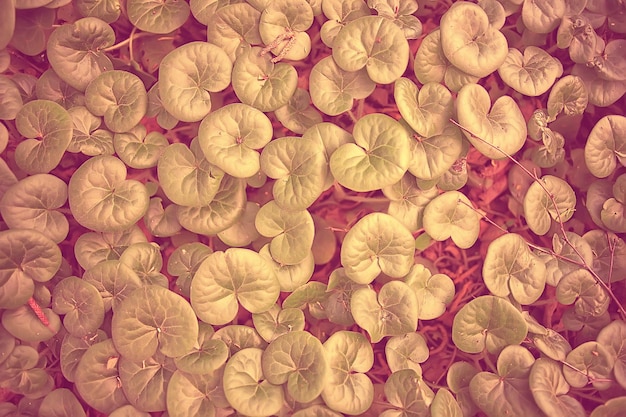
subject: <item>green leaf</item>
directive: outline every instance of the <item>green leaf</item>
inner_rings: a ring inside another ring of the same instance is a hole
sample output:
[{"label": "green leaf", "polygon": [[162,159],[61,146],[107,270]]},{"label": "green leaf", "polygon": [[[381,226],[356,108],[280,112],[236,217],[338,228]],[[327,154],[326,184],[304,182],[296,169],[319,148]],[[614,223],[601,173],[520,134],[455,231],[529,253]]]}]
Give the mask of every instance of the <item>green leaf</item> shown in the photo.
[{"label": "green leaf", "polygon": [[365,115],[355,123],[353,134],[356,143],[349,143],[339,146],[332,154],[330,158],[330,169],[335,179],[342,185],[352,190],[361,192],[373,191],[398,182],[407,170],[410,162],[410,152],[408,136],[400,124],[389,116],[379,113]]},{"label": "green leaf", "polygon": [[89,83],[85,91],[85,103],[90,112],[97,116],[103,116],[106,126],[112,131],[116,133],[126,132],[138,124],[146,113],[148,103],[147,92],[143,83],[137,76],[129,72],[118,70],[113,70],[102,73]]},{"label": "green leaf", "polygon": [[73,215],[77,222],[83,226],[96,231],[109,232],[120,231],[128,228],[144,216],[149,204],[149,197],[145,186],[137,180],[126,180],[127,171],[126,167],[122,161],[112,156],[97,156],[86,161],[75,171],[69,182],[68,190],[70,207]]},{"label": "green leaf", "polygon": [[411,369],[404,369],[392,373],[384,384],[384,392],[386,397],[390,404],[397,408],[397,410],[391,409],[380,415],[383,417],[404,416],[427,417],[430,415],[429,408],[435,396],[431,389],[426,385],[421,376]]},{"label": "green leaf", "polygon": [[168,0],[164,2],[153,0],[128,0],[126,5],[129,21],[136,27],[142,31],[161,34],[166,34],[172,32],[182,26],[187,20],[190,14],[190,9],[188,3],[175,0]]},{"label": "green leaf", "polygon": [[232,74],[232,86],[235,93],[241,102],[251,106],[263,112],[273,111],[287,104],[297,88],[298,78],[297,71],[292,65],[284,63],[274,64],[268,54],[261,55],[261,47],[252,47],[239,55],[234,63]]},{"label": "green leaf", "polygon": [[439,83],[443,81],[449,63],[443,51],[441,44],[441,33],[438,27],[425,36],[420,45],[415,57],[414,66],[414,73],[419,82],[423,84],[434,82]]},{"label": "green leaf", "polygon": [[87,281],[74,276],[70,276],[59,282],[54,288],[52,294],[52,308],[55,313],[65,315],[63,319],[63,324],[65,328],[72,336],[83,337],[93,334],[104,322],[105,313],[104,302],[97,288]]},{"label": "green leaf", "polygon": [[247,246],[252,242],[259,238],[260,236],[254,225],[255,219],[260,207],[257,203],[247,201],[243,214],[235,223],[226,229],[218,233],[218,236],[221,241],[232,247],[243,247]]},{"label": "green leaf", "polygon": [[146,237],[141,229],[136,225],[120,232],[106,233],[97,233],[91,232],[83,234],[77,239],[74,249],[74,253],[81,267],[87,270],[99,263],[108,260],[117,260],[122,252],[133,243],[147,241]]},{"label": "green leaf", "polygon": [[137,169],[144,169],[153,167],[157,165],[169,143],[166,137],[162,134],[158,132],[151,132],[146,134],[146,126],[139,124],[126,132],[115,134],[113,140],[113,144],[115,151],[118,156],[127,166]]},{"label": "green leaf", "polygon": [[271,239],[269,250],[273,259],[281,264],[292,265],[302,262],[310,253],[312,246],[315,231],[313,221],[310,214],[307,210],[289,211],[283,209],[273,200],[263,206],[259,211],[255,220],[255,225],[260,234]]},{"label": "green leaf", "polygon": [[[275,56],[279,58],[296,61],[305,59],[311,50],[311,39],[306,31],[310,28],[313,23],[314,18],[313,11],[309,3],[305,0],[275,0],[268,3],[266,8],[261,13],[259,24],[259,31],[262,41],[269,47],[278,44],[270,49]],[[290,36],[285,39],[285,35]]]},{"label": "green leaf", "polygon": [[28,305],[23,305],[15,309],[8,309],[3,311],[2,318],[2,325],[10,334],[24,342],[42,342],[50,339],[58,333],[62,327],[60,317],[49,308],[43,308],[42,312],[48,321],[48,325],[43,324],[41,320]]},{"label": "green leaf", "polygon": [[385,348],[385,357],[390,369],[392,373],[404,369],[412,369],[419,375],[423,374],[420,364],[426,361],[429,356],[429,352],[426,341],[422,335],[416,332],[410,332],[405,334],[392,337],[387,341]]},{"label": "green leaf", "polygon": [[358,221],[351,229],[345,237],[341,249],[341,262],[347,276],[354,281],[361,284],[369,284],[382,272],[391,277],[400,278],[407,274],[413,264],[414,242],[412,235],[402,224],[392,217],[383,213],[371,213]]},{"label": "green leaf", "polygon": [[354,319],[350,310],[350,301],[353,293],[356,289],[366,287],[362,284],[358,284],[349,278],[345,273],[344,268],[337,268],[331,272],[328,281],[326,292],[326,297],[322,300],[323,308],[331,322],[349,326],[355,324]]},{"label": "green leaf", "polygon": [[65,108],[68,109],[74,106],[84,106],[84,94],[80,91],[71,86],[61,79],[52,68],[48,68],[36,81],[35,90],[37,98],[43,100],[48,100],[56,102]]},{"label": "green leaf", "polygon": [[121,13],[121,7],[120,0],[76,0],[75,5],[78,12],[84,17],[96,17],[108,23],[113,23],[118,19]]},{"label": "green leaf", "polygon": [[420,89],[408,78],[402,77],[395,81],[394,92],[394,96],[398,109],[405,120],[415,132],[424,137],[430,137],[442,134],[454,110],[453,100],[451,94],[447,88],[438,83],[427,83]]},{"label": "green leaf", "polygon": [[150,412],[164,411],[166,408],[166,394],[169,381],[176,368],[173,359],[167,357],[157,352],[156,354],[142,361],[134,361],[123,355],[120,359],[118,365],[120,381],[125,393],[131,404],[141,411]]},{"label": "green leaf", "polygon": [[133,361],[141,361],[149,358],[158,352],[170,357],[180,356],[190,351],[197,341],[198,333],[198,322],[193,310],[186,300],[168,289],[155,285],[147,285],[134,290],[118,305],[112,320],[112,338],[118,351],[126,358]]},{"label": "green leaf", "polygon": [[72,139],[66,151],[77,153],[82,153],[89,156],[104,155],[111,155],[115,152],[113,146],[113,133],[104,129],[99,129],[102,122],[101,118],[94,115],[84,106],[76,106],[69,109],[68,111],[72,119],[73,125]]},{"label": "green leaf", "polygon": [[440,195],[431,201],[425,208],[423,222],[426,233],[437,241],[441,241],[451,238],[456,245],[462,248],[469,248],[475,243],[478,237],[480,224],[480,215],[472,208],[472,204],[466,196],[457,191],[449,191]]},{"label": "green leaf", "polygon": [[382,189],[383,193],[390,201],[387,213],[403,224],[410,232],[415,232],[423,227],[423,213],[427,204],[439,194],[437,188],[433,187],[427,190],[423,190],[418,187],[415,177],[409,173],[405,173],[402,179],[398,182]]},{"label": "green leaf", "polygon": [[503,64],[498,68],[498,72],[503,81],[509,86],[515,90],[527,96],[537,96],[541,95],[550,89],[557,78],[561,76],[563,72],[563,67],[561,63],[558,59],[553,57],[542,49],[531,45],[524,49],[523,55],[517,48],[510,48],[507,56]]},{"label": "green leaf", "polygon": [[95,334],[87,338],[80,338],[72,336],[68,333],[65,335],[61,344],[59,356],[60,364],[60,368],[64,376],[68,381],[73,382],[75,381],[75,376],[80,359],[91,345],[105,340],[109,337],[102,330],[98,330]]},{"label": "green leaf", "polygon": [[323,13],[327,19],[323,24],[320,30],[321,39],[325,45],[331,48],[334,46],[334,40],[341,29],[348,23],[361,17],[370,15],[371,11],[367,5],[363,0],[335,1],[327,1],[322,1],[322,9]]},{"label": "green leaf", "polygon": [[0,18],[0,29],[0,50],[5,49],[9,43],[11,39],[15,29],[15,0],[2,0],[0,3],[0,8],[4,11]]},{"label": "green leaf", "polygon": [[606,390],[612,385],[613,381],[611,377],[615,359],[611,351],[601,344],[594,341],[590,341],[581,344],[570,352],[567,356],[563,368],[563,373],[567,382],[573,387],[578,388],[582,388],[590,384],[597,390]]},{"label": "green leaf", "polygon": [[245,415],[257,417],[263,417],[270,416],[276,413],[282,408],[284,399],[283,387],[269,383],[264,374],[262,364],[263,350],[258,348],[249,348],[241,350],[233,355],[226,365],[223,378],[224,393],[229,404],[236,410]]},{"label": "green leaf", "polygon": [[286,384],[287,393],[296,401],[303,403],[311,402],[321,394],[326,384],[326,377],[329,370],[324,348],[321,341],[306,331],[291,331],[280,336],[270,343],[263,353],[262,358],[262,367],[266,380],[275,385]]},{"label": "green leaf", "polygon": [[236,353],[247,348],[258,348],[262,350],[266,348],[267,344],[253,327],[241,325],[228,325],[221,328],[215,332],[212,338],[216,340],[222,340],[227,346],[231,357]]},{"label": "green leaf", "polygon": [[622,397],[613,398],[607,401],[603,404],[594,409],[590,417],[619,417],[620,413],[622,413],[624,408],[626,405],[626,396],[620,396]]},{"label": "green leaf", "polygon": [[304,330],[305,324],[305,317],[303,311],[297,308],[290,308],[282,309],[276,304],[269,310],[262,313],[253,314],[252,318],[255,328],[264,340],[270,343],[280,336],[293,331],[300,331]]},{"label": "green leaf", "polygon": [[196,313],[201,320],[213,325],[221,325],[234,320],[240,305],[251,313],[261,313],[270,309],[277,301],[280,289],[276,275],[261,255],[249,249],[235,248],[230,248],[223,252],[215,252],[207,256],[198,269],[191,284],[191,303]]},{"label": "green leaf", "polygon": [[90,346],[82,357],[76,369],[75,382],[75,387],[83,400],[92,407],[101,412],[107,414],[129,402],[119,382],[118,366],[117,365],[120,355],[111,339],[109,339]]},{"label": "green leaf", "polygon": [[148,108],[146,114],[147,117],[156,117],[157,123],[164,129],[173,129],[178,123],[180,121],[173,116],[164,108],[159,90],[159,83],[157,80],[148,91]]},{"label": "green leaf", "polygon": [[552,120],[556,119],[557,115],[562,111],[564,115],[571,116],[582,114],[587,107],[588,103],[588,93],[584,83],[580,77],[573,75],[566,75],[555,83],[550,92],[547,103],[548,114]]},{"label": "green leaf", "polygon": [[275,203],[283,209],[292,211],[303,210],[312,205],[322,192],[326,179],[327,166],[323,147],[319,141],[295,137],[281,137],[273,140],[264,147],[260,160],[261,170],[269,177],[275,179],[272,191]]},{"label": "green leaf", "polygon": [[391,21],[381,16],[363,16],[346,24],[338,33],[333,43],[333,57],[339,67],[346,71],[356,71],[365,68],[371,80],[380,84],[389,84],[401,77],[408,65],[409,51],[409,45],[401,29]]},{"label": "green leaf", "polygon": [[[330,157],[339,146],[347,143],[354,142],[352,135],[344,129],[332,123],[326,122],[321,122],[310,128],[303,134],[302,138],[316,140],[323,144],[325,156],[327,163],[330,159]],[[326,190],[332,186],[334,182],[334,179],[329,164],[327,164],[324,188]]]},{"label": "green leaf", "polygon": [[225,342],[219,339],[211,339],[215,332],[212,326],[203,322],[199,322],[198,344],[189,352],[182,356],[175,358],[176,367],[180,370],[186,373],[199,375],[213,373],[225,364],[229,356],[229,350]]},{"label": "green leaf", "polygon": [[131,245],[121,254],[119,261],[128,266],[134,271],[143,283],[149,285],[153,284],[168,288],[169,284],[167,277],[160,272],[163,266],[162,257],[159,245],[153,242],[139,242]]},{"label": "green leaf", "polygon": [[212,202],[219,190],[224,174],[221,170],[209,162],[204,156],[198,139],[193,139],[189,148],[184,143],[176,143],[169,145],[158,159],[157,170],[160,185],[167,197],[173,202],[180,205],[194,207],[204,207]]},{"label": "green leaf", "polygon": [[528,382],[528,374],[535,359],[529,351],[519,345],[507,346],[499,355],[497,365],[497,374],[489,372],[480,372],[473,377],[470,384],[471,395],[476,404],[487,416],[492,417],[507,415],[518,417],[543,417],[542,413],[533,400],[531,389]]},{"label": "green leaf", "polygon": [[164,57],[159,67],[159,90],[163,105],[168,112],[177,119],[186,122],[194,122],[199,121],[208,114],[211,109],[211,97],[209,93],[222,91],[231,83],[232,63],[226,52],[217,46],[209,43],[196,41],[188,43],[175,49]]},{"label": "green leaf", "polygon": [[525,241],[520,235],[513,233],[508,233],[494,240],[489,245],[483,266],[483,278],[486,285],[492,294],[501,297],[506,297],[510,294],[519,303],[525,305],[534,303],[543,293],[546,281],[546,270],[545,265],[540,258],[532,253]]},{"label": "green leaf", "polygon": [[41,417],[63,417],[69,415],[77,417],[85,417],[86,414],[81,404],[72,391],[66,388],[58,388],[46,395],[40,406],[38,415]]},{"label": "green leaf", "polygon": [[521,343],[526,336],[528,327],[521,314],[514,306],[504,299],[493,296],[481,296],[464,305],[454,318],[452,333],[452,338],[455,345],[464,352],[471,353],[480,353],[486,348],[489,353],[496,353],[509,345],[515,345]]},{"label": "green leaf", "polygon": [[47,35],[55,22],[56,16],[55,10],[49,8],[44,7],[40,8],[21,10],[16,10],[15,23],[15,28],[11,42],[11,46],[26,55],[33,56],[40,54],[46,49]]},{"label": "green leaf", "polygon": [[214,235],[227,229],[237,222],[243,214],[246,206],[246,184],[244,180],[225,175],[222,179],[216,194],[208,205],[200,207],[191,207],[185,206],[178,207],[177,214],[178,220],[183,227],[192,232],[207,235]]},{"label": "green leaf", "polygon": [[283,126],[295,133],[302,134],[311,127],[323,121],[322,115],[315,108],[310,105],[311,99],[309,92],[303,88],[298,88],[290,99],[288,104],[276,110],[274,114]]},{"label": "green leaf", "polygon": [[150,417],[150,413],[145,412],[140,410],[132,405],[128,404],[118,408],[109,414],[109,417]]},{"label": "green leaf", "polygon": [[71,24],[65,24],[57,28],[49,37],[47,47],[47,56],[51,66],[60,78],[68,84],[80,91],[85,91],[89,83],[103,73],[114,69],[112,63],[104,50],[115,43],[115,34],[112,28],[105,22],[95,17],[88,17],[77,20]]},{"label": "green leaf", "polygon": [[[324,113],[330,116],[335,116],[352,109],[355,100],[363,99],[367,97],[374,91],[376,84],[369,77],[365,68],[354,71],[346,71],[339,67],[333,58],[329,56],[318,61],[312,68],[309,78],[309,85],[316,86],[310,90],[312,103]],[[363,4],[362,0],[358,2]]]},{"label": "green leaf", "polygon": [[374,387],[372,382],[366,374],[372,368],[374,361],[374,354],[371,344],[362,334],[349,331],[339,331],[332,334],[324,343],[324,349],[329,368],[328,375],[322,393],[322,397],[326,405],[335,411],[351,415],[357,415],[369,410],[374,398]]},{"label": "green leaf", "polygon": [[439,273],[440,274],[431,275],[430,271],[420,264],[416,264],[412,266],[411,270],[404,280],[412,289],[416,295],[418,303],[418,318],[424,320],[430,320],[435,319],[444,314],[446,307],[453,299],[455,292],[454,283],[448,275]]},{"label": "green leaf", "polygon": [[549,231],[552,224],[552,220],[565,223],[572,217],[575,211],[576,200],[576,196],[571,186],[565,181],[558,177],[550,175],[546,175],[537,180],[542,182],[547,192],[553,196],[554,203],[544,189],[537,181],[533,182],[525,195],[523,205],[525,218],[528,225],[533,232],[539,235],[545,235]]},{"label": "green leaf", "polygon": [[626,163],[626,130],[626,117],[619,115],[609,115],[601,118],[595,125],[589,135],[584,150],[585,160],[587,167],[592,174],[599,178],[604,178],[612,174],[617,169],[617,162],[624,166]]},{"label": "green leaf", "polygon": [[533,388],[531,391],[535,401],[541,410],[547,415],[557,417],[585,417],[586,413],[580,402],[571,396],[567,395],[570,389],[569,385],[566,381],[560,364],[553,360],[545,358],[539,358],[534,363],[530,373],[529,384]]},{"label": "green leaf", "polygon": [[496,28],[490,24],[488,15],[479,5],[465,1],[455,3],[441,16],[440,29],[441,43],[444,54],[451,63],[465,73],[481,78],[490,74],[500,67],[505,60],[508,52],[508,44],[504,35]]},{"label": "green leaf", "polygon": [[458,122],[469,131],[464,131],[467,138],[478,151],[492,159],[502,159],[513,155],[523,147],[527,134],[527,125],[523,115],[518,105],[510,96],[504,95],[500,97],[491,104],[491,99],[485,88],[477,84],[467,84],[459,91],[457,99]]},{"label": "green leaf", "polygon": [[437,392],[431,404],[430,408],[431,416],[434,417],[463,417],[463,412],[454,396],[446,388],[440,388]]},{"label": "green leaf", "polygon": [[238,55],[253,45],[259,45],[263,43],[259,30],[259,24],[261,12],[245,1],[241,3],[226,4],[221,7],[208,19],[204,19],[203,23],[207,25],[207,35],[208,41],[220,47],[229,55],[230,59],[234,62]]},{"label": "green leaf", "polygon": [[564,17],[566,10],[566,2],[563,0],[550,1],[546,0],[537,0],[531,3],[523,5],[521,16],[524,24],[530,31],[541,34],[548,33],[557,27],[561,21],[561,18]]},{"label": "green leaf", "polygon": [[594,277],[586,270],[582,269],[578,269],[564,276],[559,282],[556,289],[556,296],[559,302],[566,305],[574,304],[576,313],[583,316],[591,315],[597,317],[607,311],[610,303],[610,298],[604,289],[598,285]]},{"label": "green leaf", "polygon": [[259,254],[265,258],[276,273],[281,291],[286,292],[291,292],[305,284],[311,279],[315,268],[313,253],[311,252],[300,262],[296,264],[290,265],[281,264],[273,259],[269,249],[270,245],[267,244],[259,250]]},{"label": "green leaf", "polygon": [[178,369],[172,376],[168,384],[166,398],[167,410],[170,417],[214,417],[216,413],[216,405],[222,405],[224,393],[221,384],[222,372],[209,372],[202,374],[188,374]]},{"label": "green leaf", "polygon": [[5,309],[16,308],[26,303],[33,294],[34,290],[34,282],[46,282],[53,278],[61,266],[62,258],[61,250],[52,240],[36,230],[20,229],[13,229],[0,232],[0,307]]},{"label": "green leaf", "polygon": [[201,148],[207,160],[234,177],[241,178],[247,178],[256,174],[260,170],[259,151],[272,140],[273,130],[271,122],[265,114],[253,107],[240,103],[234,103],[225,106],[211,113],[205,117],[200,125],[198,133],[198,140]]},{"label": "green leaf", "polygon": [[626,323],[621,320],[615,320],[601,330],[597,337],[598,343],[609,349],[615,358],[613,373],[616,381],[624,388],[626,385]]},{"label": "green leaf", "polygon": [[368,332],[373,343],[378,343],[384,336],[395,336],[416,331],[417,325],[417,302],[415,294],[408,285],[400,281],[390,281],[382,286],[379,293],[370,288],[359,288],[353,292],[350,303],[352,313],[357,324]]},{"label": "green leaf", "polygon": [[71,141],[73,125],[69,113],[57,103],[46,100],[34,100],[25,104],[20,110],[16,117],[15,123],[20,134],[26,138],[19,143],[15,151],[15,161],[19,168],[30,174],[47,173],[54,169],[59,164],[64,153]]},{"label": "green leaf", "polygon": [[0,213],[5,223],[12,229],[30,229],[39,230],[56,243],[60,243],[67,237],[69,230],[69,224],[67,218],[57,210],[65,204],[67,199],[67,185],[56,176],[48,174],[36,174],[25,178],[7,189],[4,195],[0,200]]}]

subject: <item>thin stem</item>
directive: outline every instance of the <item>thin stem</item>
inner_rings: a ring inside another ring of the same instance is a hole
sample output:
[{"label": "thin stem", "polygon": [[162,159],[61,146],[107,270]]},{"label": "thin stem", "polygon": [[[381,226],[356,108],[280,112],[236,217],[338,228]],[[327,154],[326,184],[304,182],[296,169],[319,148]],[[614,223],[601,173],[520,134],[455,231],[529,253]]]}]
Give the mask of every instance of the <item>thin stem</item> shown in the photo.
[{"label": "thin stem", "polygon": [[154,35],[154,34],[147,32],[142,32],[137,34],[135,33],[137,28],[133,26],[130,36],[124,40],[116,44],[102,50],[105,52],[109,52],[117,50],[122,48],[127,45],[130,45],[131,51],[132,55],[132,43],[134,39],[138,39]]},{"label": "thin stem", "polygon": [[450,117],[449,121],[476,139],[498,151],[504,156],[519,167],[535,182],[539,184],[550,200],[554,208],[556,215],[556,220],[559,225],[564,242],[571,248],[581,261],[581,266],[589,272],[594,278],[597,284],[601,286],[609,295],[616,304],[622,319],[626,319],[626,311],[617,297],[611,289],[591,267],[587,263],[577,247],[570,241],[566,231],[562,217],[553,193],[547,187],[544,182],[536,174],[532,172],[519,162],[515,158],[504,151],[497,146],[485,140],[463,126]]}]

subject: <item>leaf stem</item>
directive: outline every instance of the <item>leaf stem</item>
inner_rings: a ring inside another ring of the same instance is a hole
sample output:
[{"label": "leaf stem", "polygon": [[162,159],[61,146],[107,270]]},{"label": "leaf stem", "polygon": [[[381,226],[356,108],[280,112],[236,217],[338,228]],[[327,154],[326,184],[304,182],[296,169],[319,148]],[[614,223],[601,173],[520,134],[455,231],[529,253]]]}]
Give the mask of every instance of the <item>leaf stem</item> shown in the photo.
[{"label": "leaf stem", "polygon": [[132,44],[133,40],[139,39],[145,37],[151,36],[154,34],[147,32],[142,32],[137,34],[135,33],[137,28],[133,26],[130,36],[124,40],[118,43],[102,50],[105,52],[111,52],[122,48],[127,45],[129,45],[131,56],[132,60]]},{"label": "leaf stem", "polygon": [[564,242],[571,248],[581,261],[580,265],[590,273],[595,279],[597,284],[601,286],[609,295],[616,304],[622,319],[626,320],[626,310],[611,289],[591,267],[587,263],[577,247],[570,241],[562,219],[561,214],[553,194],[541,179],[513,157],[495,145],[483,139],[450,117],[449,121],[476,139],[498,151],[516,165],[534,181],[539,184],[542,189],[546,194],[554,207],[556,215],[556,221],[559,225]]}]

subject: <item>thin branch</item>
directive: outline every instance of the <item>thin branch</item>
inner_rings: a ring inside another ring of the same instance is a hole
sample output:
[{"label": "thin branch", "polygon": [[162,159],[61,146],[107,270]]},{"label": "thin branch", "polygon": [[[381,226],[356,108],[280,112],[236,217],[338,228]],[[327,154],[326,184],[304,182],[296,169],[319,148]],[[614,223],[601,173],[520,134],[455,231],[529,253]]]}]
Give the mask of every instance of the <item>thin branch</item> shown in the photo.
[{"label": "thin branch", "polygon": [[546,194],[554,207],[557,219],[555,219],[559,225],[564,242],[571,248],[581,261],[581,266],[589,272],[594,278],[597,284],[601,286],[609,295],[616,304],[622,318],[626,320],[626,310],[622,305],[618,298],[611,289],[591,267],[586,261],[576,246],[570,241],[556,201],[553,193],[549,190],[541,179],[513,157],[495,145],[485,140],[463,126],[450,117],[449,121],[470,135],[474,138],[500,152],[504,156],[519,167],[535,182],[539,185]]}]

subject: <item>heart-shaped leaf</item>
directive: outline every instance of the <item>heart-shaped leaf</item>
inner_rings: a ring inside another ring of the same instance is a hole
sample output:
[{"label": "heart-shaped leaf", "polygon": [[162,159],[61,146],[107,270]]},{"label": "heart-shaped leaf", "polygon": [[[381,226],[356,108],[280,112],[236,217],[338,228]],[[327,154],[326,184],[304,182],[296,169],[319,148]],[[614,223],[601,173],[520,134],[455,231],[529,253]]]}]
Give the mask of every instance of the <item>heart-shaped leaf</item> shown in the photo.
[{"label": "heart-shaped leaf", "polygon": [[405,129],[396,121],[389,116],[378,113],[374,113],[365,116],[358,120],[354,127],[353,135],[356,143],[349,143],[342,145],[333,152],[330,158],[330,169],[335,179],[342,185],[355,191],[363,192],[376,190],[395,183],[399,181],[408,169],[410,153],[409,140]]},{"label": "heart-shaped leaf", "polygon": [[472,207],[471,203],[467,197],[458,191],[449,191],[440,195],[431,201],[425,208],[423,221],[425,231],[435,240],[441,241],[451,238],[456,245],[462,248],[470,248],[478,239],[480,223],[480,216]]},{"label": "heart-shaped leaf", "polygon": [[421,136],[426,138],[442,134],[453,112],[453,102],[451,94],[448,89],[438,83],[427,83],[420,90],[410,79],[402,77],[396,80],[394,88],[394,96],[398,109],[405,120],[411,127],[416,132]]},{"label": "heart-shaped leaf", "polygon": [[433,392],[426,384],[419,374],[411,369],[404,369],[392,373],[384,384],[384,392],[387,399],[396,409],[392,409],[381,415],[387,417],[402,415],[428,416],[429,412],[429,408],[435,396]]},{"label": "heart-shaped leaf", "polygon": [[70,276],[59,282],[54,288],[52,295],[52,308],[55,313],[65,315],[63,319],[63,324],[66,330],[72,335],[78,337],[83,337],[94,334],[97,329],[103,324],[105,312],[103,300],[97,288],[87,281],[74,276]]},{"label": "heart-shaped leaf", "polygon": [[231,83],[232,63],[226,52],[217,46],[210,43],[197,41],[188,43],[175,49],[164,57],[159,67],[159,91],[163,106],[173,116],[177,119],[186,122],[192,122],[199,121],[208,114],[211,109],[211,97],[209,93],[222,91]]},{"label": "heart-shaped leaf", "polygon": [[68,146],[67,151],[75,153],[82,153],[89,156],[104,155],[111,155],[115,152],[113,146],[113,133],[107,130],[100,128],[102,122],[101,118],[94,115],[84,106],[76,106],[69,109],[68,111],[72,119],[73,125],[72,140]]},{"label": "heart-shaped leaf", "polygon": [[455,292],[454,283],[448,275],[439,273],[440,274],[431,275],[430,271],[420,264],[416,264],[412,266],[411,270],[404,280],[412,289],[416,295],[418,303],[418,318],[424,320],[431,320],[440,317],[445,311],[446,307],[453,299]]},{"label": "heart-shaped leaf", "polygon": [[102,261],[86,271],[83,275],[83,279],[95,286],[98,290],[104,302],[105,311],[113,310],[115,312],[123,300],[129,296],[133,291],[143,285],[142,281],[132,269],[116,260]]},{"label": "heart-shaped leaf", "polygon": [[158,352],[156,354],[142,361],[129,360],[124,354],[119,360],[118,367],[121,384],[125,394],[133,406],[140,410],[147,412],[165,411],[166,407],[166,394],[169,381],[176,369],[173,359]]},{"label": "heart-shaped leaf", "polygon": [[346,71],[356,71],[365,68],[370,79],[376,83],[383,84],[388,84],[392,83],[402,76],[408,64],[409,52],[409,46],[402,30],[390,20],[380,16],[363,16],[346,24],[338,33],[333,43],[333,57],[339,67]]},{"label": "heart-shaped leaf", "polygon": [[324,348],[329,368],[328,376],[322,393],[322,397],[327,406],[336,411],[351,415],[358,415],[369,409],[374,399],[374,387],[372,382],[366,374],[372,367],[374,362],[374,354],[370,343],[362,334],[349,331],[338,331],[330,336],[324,343]]},{"label": "heart-shaped leaf", "polygon": [[622,165],[626,165],[626,122],[626,117],[619,115],[609,115],[600,119],[593,128],[588,137],[584,150],[586,166],[592,174],[599,178],[605,178],[615,171],[618,162]]},{"label": "heart-shaped leaf", "polygon": [[258,10],[250,4],[246,2],[240,3],[222,4],[217,2],[209,3],[209,4],[222,6],[210,16],[210,21],[203,21],[203,24],[207,25],[207,37],[210,42],[218,46],[225,51],[233,62],[240,53],[252,45],[259,45],[263,43],[259,30],[259,23],[262,9]]},{"label": "heart-shaped leaf", "polygon": [[259,24],[259,31],[262,40],[277,58],[287,59],[295,61],[305,59],[311,50],[311,40],[307,31],[312,25],[314,18],[313,11],[308,1],[304,0],[275,0],[268,3],[267,7],[261,13]]},{"label": "heart-shaped leaf", "polygon": [[565,115],[570,116],[582,114],[586,108],[588,103],[588,93],[584,83],[580,77],[573,75],[567,75],[556,82],[550,91],[547,104],[548,113],[551,119],[556,119],[556,116],[562,111]]},{"label": "heart-shaped leaf", "polygon": [[120,159],[127,165],[132,168],[139,169],[144,169],[156,166],[162,155],[169,144],[167,138],[162,134],[158,132],[153,132],[147,133],[146,127],[140,124],[126,132],[116,134],[113,139],[113,143],[115,151]]},{"label": "heart-shaped leaf", "polygon": [[222,386],[222,372],[208,372],[201,374],[189,374],[177,369],[172,376],[167,387],[166,402],[168,413],[170,417],[214,417],[215,415],[217,406],[228,406],[224,396],[224,392]]},{"label": "heart-shaped leaf", "polygon": [[259,151],[272,140],[273,130],[271,122],[265,114],[253,107],[240,103],[232,103],[212,112],[203,119],[198,132],[198,140],[201,148],[207,160],[220,168],[230,175],[239,178],[247,178],[256,174],[260,170]]},{"label": "heart-shaped leaf", "polygon": [[433,199],[438,196],[438,191],[435,186],[425,191],[418,187],[415,177],[407,172],[400,181],[392,185],[382,189],[383,193],[390,201],[387,213],[403,224],[410,232],[415,232],[423,227],[423,213],[426,206]]},{"label": "heart-shaped leaf", "polygon": [[277,300],[280,289],[276,275],[262,256],[252,250],[239,248],[229,248],[225,252],[219,251],[208,255],[198,269],[193,278],[190,295],[193,308],[200,319],[212,325],[220,325],[228,323],[235,318],[240,305],[251,313],[261,313],[270,309]]},{"label": "heart-shaped leaf", "polygon": [[591,383],[593,387],[599,390],[606,390],[612,385],[611,372],[615,362],[615,358],[610,350],[596,341],[590,341],[581,344],[570,352],[567,356],[565,362],[572,367],[563,364],[563,373],[567,382],[573,387],[578,388],[584,387]]},{"label": "heart-shaped leaf", "polygon": [[134,26],[143,31],[161,34],[166,34],[172,32],[182,26],[187,20],[190,14],[190,8],[187,2],[182,2],[175,0],[169,0],[164,2],[151,0],[128,0],[126,6],[129,20]]},{"label": "heart-shaped leaf", "polygon": [[524,145],[527,134],[527,124],[516,102],[509,96],[505,95],[500,97],[491,106],[491,100],[487,91],[481,86],[477,84],[466,84],[459,92],[457,98],[457,108],[459,123],[469,131],[464,131],[465,135],[475,148],[490,159],[502,159],[514,154]]},{"label": "heart-shaped leaf", "polygon": [[563,73],[563,67],[560,61],[550,55],[542,49],[531,45],[525,48],[523,55],[518,49],[510,48],[507,56],[504,62],[498,69],[498,73],[505,83],[517,91],[527,96],[538,96],[546,92]]},{"label": "heart-shaped leaf", "polygon": [[379,293],[370,288],[359,288],[353,292],[350,303],[352,313],[357,324],[368,332],[373,343],[378,343],[384,336],[396,336],[415,331],[417,327],[417,302],[415,294],[408,285],[400,281],[390,281],[382,286]]},{"label": "heart-shaped leaf", "polygon": [[550,175],[546,175],[537,180],[542,182],[544,187],[552,196],[553,201],[548,195],[542,186],[537,182],[533,182],[529,188],[524,198],[524,215],[531,230],[538,235],[545,235],[550,229],[553,220],[564,223],[572,217],[575,211],[576,200],[576,196],[571,186],[565,181],[558,177]]},{"label": "heart-shaped leaf", "polygon": [[533,388],[531,391],[534,399],[541,410],[547,415],[558,417],[582,417],[586,416],[584,409],[580,402],[568,394],[570,387],[566,381],[560,364],[553,360],[545,358],[539,358],[534,362],[529,378],[529,383]]},{"label": "heart-shaped leaf", "polygon": [[68,188],[69,204],[73,215],[77,222],[91,230],[112,232],[127,229],[144,216],[149,204],[149,197],[145,186],[137,180],[126,180],[127,171],[126,167],[122,161],[112,156],[98,156],[88,160],[77,169],[70,180]]},{"label": "heart-shaped leaf", "polygon": [[347,1],[322,1],[322,10],[327,19],[322,26],[320,30],[321,38],[325,45],[332,48],[336,37],[340,30],[349,22],[364,16],[368,16],[372,13],[366,3],[362,0],[351,0]]},{"label": "heart-shaped leaf", "polygon": [[422,371],[420,364],[426,361],[429,356],[429,352],[426,341],[422,335],[416,332],[409,332],[404,335],[394,336],[389,339],[385,347],[385,356],[392,373],[404,369],[411,369],[421,375]]}]

